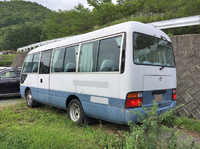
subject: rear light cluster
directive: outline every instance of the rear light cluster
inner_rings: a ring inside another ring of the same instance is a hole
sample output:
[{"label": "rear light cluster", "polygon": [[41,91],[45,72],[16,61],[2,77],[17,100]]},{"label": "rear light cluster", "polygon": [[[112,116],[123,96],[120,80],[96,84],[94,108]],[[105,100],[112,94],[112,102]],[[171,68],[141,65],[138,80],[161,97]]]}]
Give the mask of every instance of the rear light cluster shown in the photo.
[{"label": "rear light cluster", "polygon": [[172,99],[173,101],[176,100],[176,89],[173,89]]},{"label": "rear light cluster", "polygon": [[139,107],[142,106],[142,98],[143,100],[142,96],[143,98],[142,92],[139,92],[135,93],[129,93],[127,96],[126,103],[126,107],[131,108],[135,107]]}]

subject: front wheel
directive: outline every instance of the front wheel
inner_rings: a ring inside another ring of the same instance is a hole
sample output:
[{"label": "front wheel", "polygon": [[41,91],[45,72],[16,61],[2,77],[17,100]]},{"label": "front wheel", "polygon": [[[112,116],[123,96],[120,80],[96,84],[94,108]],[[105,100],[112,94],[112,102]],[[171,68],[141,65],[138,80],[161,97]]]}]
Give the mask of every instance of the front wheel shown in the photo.
[{"label": "front wheel", "polygon": [[68,109],[68,113],[67,113],[69,118],[74,122],[80,125],[81,124],[83,124],[85,116],[82,106],[78,99],[74,99],[70,101],[69,104]]},{"label": "front wheel", "polygon": [[26,94],[26,102],[28,107],[32,108],[36,106],[36,103],[33,99],[32,94],[30,90],[28,90]]}]

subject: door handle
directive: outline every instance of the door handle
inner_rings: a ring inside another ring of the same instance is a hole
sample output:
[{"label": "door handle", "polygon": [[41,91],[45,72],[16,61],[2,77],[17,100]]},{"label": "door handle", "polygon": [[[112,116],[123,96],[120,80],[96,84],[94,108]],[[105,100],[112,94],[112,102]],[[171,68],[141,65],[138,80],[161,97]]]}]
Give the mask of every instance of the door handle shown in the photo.
[{"label": "door handle", "polygon": [[40,79],[40,83],[43,83],[43,79]]},{"label": "door handle", "polygon": [[16,80],[12,80],[9,82],[16,82]]}]

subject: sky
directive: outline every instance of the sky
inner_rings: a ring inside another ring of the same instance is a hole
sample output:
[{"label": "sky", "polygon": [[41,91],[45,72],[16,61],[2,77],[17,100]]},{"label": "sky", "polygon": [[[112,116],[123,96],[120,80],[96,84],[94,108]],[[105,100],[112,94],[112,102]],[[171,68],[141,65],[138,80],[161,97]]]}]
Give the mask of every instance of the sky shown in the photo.
[{"label": "sky", "polygon": [[[65,10],[69,10],[75,8],[73,7],[78,5],[78,3],[80,3],[84,5],[84,7],[91,8],[87,3],[87,0],[24,0],[27,1],[35,2],[44,6],[50,9],[50,10],[54,10],[57,11],[58,9]],[[116,0],[112,0],[114,4],[115,2],[116,4]],[[5,0],[0,0],[0,1],[4,1]],[[7,0],[5,1],[9,1],[11,0]]]}]

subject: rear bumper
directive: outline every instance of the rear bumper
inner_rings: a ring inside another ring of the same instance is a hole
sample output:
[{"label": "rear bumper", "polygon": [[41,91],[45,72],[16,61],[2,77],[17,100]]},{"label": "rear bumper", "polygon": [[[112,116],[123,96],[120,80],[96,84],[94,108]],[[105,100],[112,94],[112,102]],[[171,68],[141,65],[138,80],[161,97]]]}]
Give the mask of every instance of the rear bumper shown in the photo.
[{"label": "rear bumper", "polygon": [[[125,122],[127,125],[129,121],[131,121],[137,123],[138,121],[138,115],[136,115],[136,110],[135,108],[133,109],[125,109]],[[166,111],[176,107],[176,101],[172,101],[170,105],[165,107],[159,108],[157,111],[158,115],[159,115],[165,112]],[[137,111],[143,114],[147,113],[147,111],[144,111],[143,108],[137,108]]]}]

